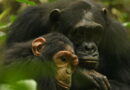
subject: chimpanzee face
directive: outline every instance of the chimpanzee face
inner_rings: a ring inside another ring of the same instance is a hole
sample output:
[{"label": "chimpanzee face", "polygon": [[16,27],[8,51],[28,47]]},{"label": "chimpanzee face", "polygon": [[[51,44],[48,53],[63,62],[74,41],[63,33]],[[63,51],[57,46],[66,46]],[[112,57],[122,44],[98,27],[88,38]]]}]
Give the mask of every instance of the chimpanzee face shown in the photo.
[{"label": "chimpanzee face", "polygon": [[[91,66],[91,68],[94,68],[92,65],[94,65],[97,63],[98,63],[99,55],[98,48],[98,44],[100,43],[102,36],[103,30],[103,26],[100,24],[94,21],[93,20],[93,14],[90,12],[86,12],[85,10],[83,18],[75,25],[70,34],[69,37],[73,42],[75,46],[75,49],[77,50],[75,50],[80,60],[80,64],[81,62],[83,67],[84,62],[86,63],[85,67],[87,65],[89,66],[86,67],[90,67]],[[89,64],[93,64],[91,65],[88,65],[88,62]]]},{"label": "chimpanzee face", "polygon": [[66,8],[63,10],[55,9],[57,10],[52,11],[51,16],[50,14],[51,20],[52,20],[58,21],[54,23],[55,25],[56,26],[52,29],[54,30],[65,34],[74,44],[75,49],[76,53],[78,56],[80,60],[80,62],[93,63],[95,63],[94,64],[98,62],[99,54],[98,49],[98,45],[99,45],[103,34],[102,34],[104,30],[105,24],[105,20],[104,18],[106,13],[106,9],[103,8],[102,10],[99,9],[89,3],[85,1],[78,1],[74,3],[73,3],[67,8]]},{"label": "chimpanzee face", "polygon": [[[102,29],[99,24],[99,27],[98,25],[96,26],[95,24],[95,28],[87,27],[84,25],[85,26],[80,26],[75,28],[74,33],[73,31],[71,36],[70,34],[70,38],[73,42],[75,46],[75,50],[77,55],[78,55],[80,62],[80,63],[83,67],[84,65],[90,68],[95,68],[95,64],[97,67],[97,65],[99,58],[98,45],[100,41],[100,38],[101,32],[98,32],[100,27],[102,31]],[[92,64],[90,65],[87,64]],[[97,28],[99,29],[96,29]]]}]

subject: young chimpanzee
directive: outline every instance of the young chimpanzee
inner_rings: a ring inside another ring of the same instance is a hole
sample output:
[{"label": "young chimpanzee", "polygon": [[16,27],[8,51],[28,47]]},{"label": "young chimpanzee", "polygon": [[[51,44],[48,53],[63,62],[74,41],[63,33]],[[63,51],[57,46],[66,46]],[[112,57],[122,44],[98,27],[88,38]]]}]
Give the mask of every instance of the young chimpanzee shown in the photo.
[{"label": "young chimpanzee", "polygon": [[[31,69],[32,70],[31,74],[34,74],[30,77],[32,78],[33,75],[33,79],[35,79],[38,83],[38,90],[68,90],[71,86],[71,77],[75,67],[78,63],[78,59],[74,52],[73,45],[70,40],[63,35],[62,34],[53,32],[54,33],[51,33],[44,35],[33,40],[22,43],[15,43],[12,47],[7,50],[7,58],[5,61],[5,66],[13,65],[14,64],[18,64],[15,62],[20,62],[17,67],[21,67],[27,73],[29,73]],[[28,71],[28,67],[30,66],[30,68]],[[38,75],[36,74],[42,74],[40,75],[36,76]],[[19,68],[16,69],[19,71]],[[28,78],[30,78],[29,75]],[[30,65],[33,64],[32,66]],[[23,74],[25,74],[24,72]],[[45,64],[42,64],[43,63]]]}]

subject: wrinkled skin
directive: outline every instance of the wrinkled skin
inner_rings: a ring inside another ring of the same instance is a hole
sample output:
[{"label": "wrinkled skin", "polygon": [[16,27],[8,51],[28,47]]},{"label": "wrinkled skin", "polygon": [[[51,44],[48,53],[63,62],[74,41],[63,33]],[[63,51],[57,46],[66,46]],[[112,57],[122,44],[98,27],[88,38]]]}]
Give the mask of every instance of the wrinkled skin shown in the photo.
[{"label": "wrinkled skin", "polygon": [[68,50],[64,51],[61,51],[55,54],[54,57],[54,61],[56,64],[57,70],[56,79],[58,84],[64,88],[65,88],[69,89],[71,86],[72,81],[71,83],[72,80],[72,74],[74,71],[74,67],[78,64],[78,60],[77,56],[73,54]]}]

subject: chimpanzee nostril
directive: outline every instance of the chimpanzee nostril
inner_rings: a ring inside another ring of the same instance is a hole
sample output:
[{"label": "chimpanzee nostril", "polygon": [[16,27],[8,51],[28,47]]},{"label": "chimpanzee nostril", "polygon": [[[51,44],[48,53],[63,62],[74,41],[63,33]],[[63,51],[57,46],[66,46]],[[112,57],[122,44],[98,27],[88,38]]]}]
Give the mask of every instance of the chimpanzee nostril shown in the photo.
[{"label": "chimpanzee nostril", "polygon": [[83,46],[84,50],[91,54],[94,54],[92,53],[96,52],[97,48],[95,43],[90,42],[88,43],[83,43]]},{"label": "chimpanzee nostril", "polygon": [[90,48],[86,45],[84,47],[86,51],[89,51]]},{"label": "chimpanzee nostril", "polygon": [[96,48],[97,49],[95,45],[92,46],[90,51],[93,53],[96,52]]}]

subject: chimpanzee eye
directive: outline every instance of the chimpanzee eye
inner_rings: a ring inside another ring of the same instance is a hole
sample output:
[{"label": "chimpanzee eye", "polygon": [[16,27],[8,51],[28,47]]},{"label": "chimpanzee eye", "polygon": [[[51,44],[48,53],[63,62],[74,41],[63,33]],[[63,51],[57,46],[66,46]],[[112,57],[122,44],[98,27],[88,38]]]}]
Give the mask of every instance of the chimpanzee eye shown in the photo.
[{"label": "chimpanzee eye", "polygon": [[65,56],[61,56],[61,60],[64,62],[68,61],[67,60],[67,58]]}]

